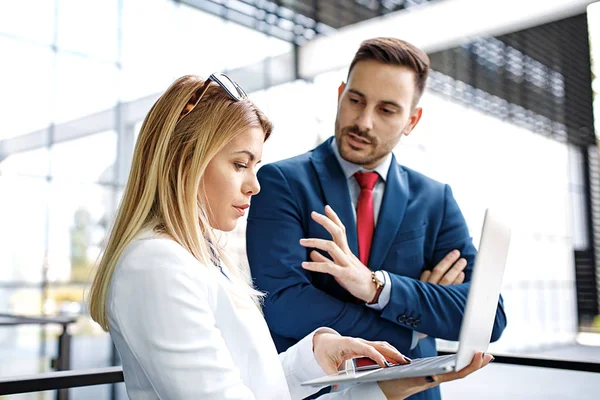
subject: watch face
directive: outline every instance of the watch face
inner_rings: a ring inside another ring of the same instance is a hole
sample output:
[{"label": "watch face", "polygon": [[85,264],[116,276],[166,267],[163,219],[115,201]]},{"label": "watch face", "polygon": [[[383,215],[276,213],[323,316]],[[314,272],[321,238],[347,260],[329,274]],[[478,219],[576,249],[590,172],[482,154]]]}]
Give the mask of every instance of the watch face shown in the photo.
[{"label": "watch face", "polygon": [[378,282],[378,283],[380,286],[384,286],[385,284],[385,277],[383,273],[384,272],[378,271],[375,272],[375,277]]}]

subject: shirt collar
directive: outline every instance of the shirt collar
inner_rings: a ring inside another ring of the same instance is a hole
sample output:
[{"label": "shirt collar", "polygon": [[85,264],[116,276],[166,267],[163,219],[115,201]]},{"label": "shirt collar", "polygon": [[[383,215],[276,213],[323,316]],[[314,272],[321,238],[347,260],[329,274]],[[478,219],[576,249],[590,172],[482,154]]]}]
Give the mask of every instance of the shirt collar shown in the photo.
[{"label": "shirt collar", "polygon": [[334,137],[331,143],[331,148],[337,159],[343,171],[346,178],[349,179],[357,172],[362,171],[372,171],[377,172],[384,182],[385,182],[391,165],[392,157],[391,153],[388,154],[377,167],[371,170],[366,169],[359,165],[350,162],[342,158],[337,147],[335,137]]}]

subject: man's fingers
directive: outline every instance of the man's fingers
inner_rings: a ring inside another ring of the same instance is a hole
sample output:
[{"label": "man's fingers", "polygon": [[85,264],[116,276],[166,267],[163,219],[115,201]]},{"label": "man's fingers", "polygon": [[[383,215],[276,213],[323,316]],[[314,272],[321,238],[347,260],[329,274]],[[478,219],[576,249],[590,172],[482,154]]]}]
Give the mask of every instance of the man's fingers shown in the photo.
[{"label": "man's fingers", "polygon": [[460,284],[464,283],[465,277],[465,273],[463,272],[461,272],[457,277],[452,284],[454,285],[459,284]]},{"label": "man's fingers", "polygon": [[420,281],[427,282],[428,282],[429,278],[431,274],[431,271],[429,270],[424,270],[420,278]]},{"label": "man's fingers", "polygon": [[467,265],[466,259],[462,258],[455,262],[453,266],[447,271],[440,281],[440,285],[451,285],[464,270]]},{"label": "man's fingers", "polygon": [[456,372],[445,374],[437,375],[437,382],[440,383],[449,381],[457,379],[461,379],[476,371],[489,364],[494,357],[489,354],[484,354],[478,351],[474,356],[470,364],[461,370]]},{"label": "man's fingers", "polygon": [[335,242],[329,240],[319,239],[314,239],[301,239],[300,242],[301,245],[308,248],[314,248],[319,249],[326,252],[330,254],[330,255],[336,263],[341,263],[345,261],[345,257],[346,255]]},{"label": "man's fingers", "polygon": [[438,284],[451,266],[459,259],[460,253],[458,250],[453,250],[444,257],[433,269],[428,281],[430,283]]},{"label": "man's fingers", "polygon": [[302,267],[307,270],[315,272],[326,273],[331,275],[335,277],[335,276],[339,275],[341,269],[342,268],[329,261],[327,262],[310,262],[306,261],[302,263]]},{"label": "man's fingers", "polygon": [[344,234],[345,235],[346,234],[346,230],[345,226],[342,222],[341,220],[331,206],[327,205],[325,207],[325,212],[327,217],[335,223],[341,230]]},{"label": "man's fingers", "polygon": [[[314,211],[310,213],[313,220],[321,225],[329,232],[332,237],[333,241],[339,246],[344,249],[348,249],[345,226],[341,222],[333,210],[329,206],[329,210],[334,214],[324,215]],[[338,223],[330,217],[335,214],[335,218],[340,222]]]},{"label": "man's fingers", "polygon": [[313,250],[312,252],[311,250],[310,256],[311,260],[317,262],[331,262],[331,260],[326,257],[322,254],[315,250]]}]

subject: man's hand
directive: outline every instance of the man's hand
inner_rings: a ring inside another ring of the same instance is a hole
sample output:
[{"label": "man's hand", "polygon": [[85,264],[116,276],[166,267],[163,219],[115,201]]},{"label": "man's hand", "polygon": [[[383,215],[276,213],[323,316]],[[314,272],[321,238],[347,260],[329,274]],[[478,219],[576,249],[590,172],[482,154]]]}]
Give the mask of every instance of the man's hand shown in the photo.
[{"label": "man's hand", "polygon": [[300,244],[305,247],[319,249],[326,252],[331,256],[331,260],[314,250],[310,254],[312,262],[303,262],[301,267],[311,271],[325,273],[332,275],[338,283],[354,296],[366,302],[371,302],[376,294],[376,286],[371,279],[371,272],[352,252],[348,246],[345,227],[333,209],[328,204],[325,208],[325,216],[314,211],[310,214],[314,221],[323,226],[331,235],[334,240],[314,239],[301,239]]},{"label": "man's hand", "polygon": [[[454,250],[449,253],[431,270],[424,270],[420,278],[421,281],[435,284],[448,285],[460,284],[464,282],[465,276],[464,270],[467,265],[466,259],[460,258],[460,253],[458,250]],[[419,332],[418,335],[419,340],[420,340],[428,336],[427,335]]]},{"label": "man's hand", "polygon": [[464,282],[465,276],[464,270],[467,265],[466,259],[460,258],[460,253],[458,250],[454,250],[449,253],[431,270],[425,270],[422,274],[420,278],[421,281],[435,284],[448,285],[459,284]]},{"label": "man's hand", "polygon": [[435,387],[441,383],[463,378],[484,367],[494,360],[493,355],[477,352],[468,366],[459,371],[425,377],[408,378],[384,381],[377,382],[388,400],[402,400],[416,393]]}]

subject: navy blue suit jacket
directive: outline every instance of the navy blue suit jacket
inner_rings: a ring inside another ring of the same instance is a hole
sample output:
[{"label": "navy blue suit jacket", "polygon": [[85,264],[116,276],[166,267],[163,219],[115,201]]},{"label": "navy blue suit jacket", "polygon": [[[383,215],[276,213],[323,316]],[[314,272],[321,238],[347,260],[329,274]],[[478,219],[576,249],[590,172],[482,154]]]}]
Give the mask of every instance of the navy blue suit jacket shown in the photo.
[{"label": "navy blue suit jacket", "polygon": [[[331,327],[343,335],[373,340],[385,340],[411,358],[437,355],[434,338],[457,340],[463,315],[476,252],[464,218],[448,186],[400,165],[393,159],[387,176],[385,190],[373,239],[368,267],[372,270],[386,270],[392,279],[391,300],[381,312],[359,303],[329,275],[305,271],[300,263],[309,259],[309,251],[299,244],[300,238],[332,238],[326,230],[310,218],[311,211],[324,212],[324,206],[330,204],[346,227],[349,246],[355,254],[359,254],[355,219],[346,178],[331,148],[331,138],[314,150],[296,157],[263,166],[257,173],[262,192],[252,198],[246,234],[248,260],[255,283],[259,289],[268,293],[264,306],[264,314],[278,350],[283,351],[320,326]],[[420,282],[419,278],[424,269],[431,269],[453,249],[458,249],[467,261],[465,284],[445,286]],[[506,324],[501,298],[492,335],[493,342],[499,338]],[[439,389],[435,388],[412,397],[420,399],[440,399]],[[414,330],[427,334],[411,352],[410,347]]]}]

